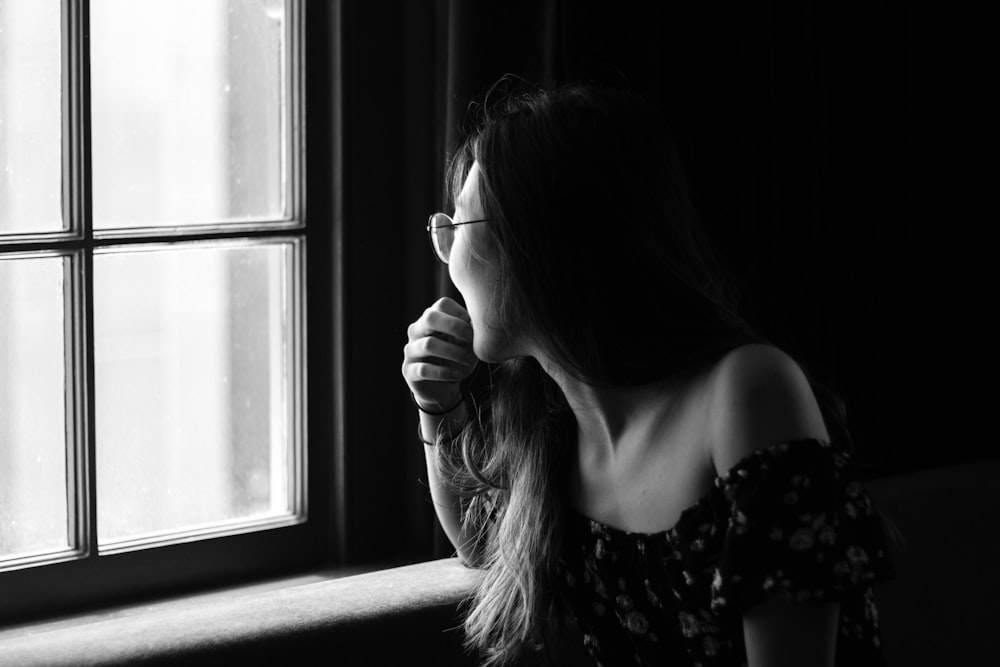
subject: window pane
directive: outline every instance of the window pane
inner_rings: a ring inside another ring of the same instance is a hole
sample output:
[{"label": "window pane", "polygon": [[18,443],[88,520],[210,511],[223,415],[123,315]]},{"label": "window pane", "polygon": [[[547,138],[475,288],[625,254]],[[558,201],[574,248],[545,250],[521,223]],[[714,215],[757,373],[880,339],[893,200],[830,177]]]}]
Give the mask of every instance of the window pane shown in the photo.
[{"label": "window pane", "polygon": [[59,0],[0,0],[0,234],[50,232],[64,229],[61,210],[62,169],[61,164],[61,17]]},{"label": "window pane", "polygon": [[228,244],[200,244],[99,253],[95,257],[95,358],[98,507],[99,543],[163,531],[194,530],[204,525],[241,519],[287,516],[295,511],[291,501],[294,400],[295,302],[291,288],[297,247],[291,242]]},{"label": "window pane", "polygon": [[0,422],[0,559],[42,550],[60,550],[68,547],[66,396],[64,320],[64,270],[67,259],[60,257],[0,258]]},{"label": "window pane", "polygon": [[285,217],[286,162],[285,157],[287,106],[284,31],[285,12],[282,0],[91,0],[91,47],[93,207],[95,229],[174,226]]}]

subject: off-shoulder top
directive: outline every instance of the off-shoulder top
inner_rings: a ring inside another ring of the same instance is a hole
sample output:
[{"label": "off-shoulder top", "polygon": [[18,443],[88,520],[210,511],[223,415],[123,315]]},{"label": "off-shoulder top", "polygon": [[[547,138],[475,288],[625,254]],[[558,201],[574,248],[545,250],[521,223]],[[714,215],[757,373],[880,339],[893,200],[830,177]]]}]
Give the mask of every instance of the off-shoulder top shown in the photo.
[{"label": "off-shoulder top", "polygon": [[597,664],[609,667],[620,665],[745,665],[747,660],[742,627],[742,613],[771,595],[806,604],[836,601],[840,603],[836,666],[885,665],[872,586],[893,576],[882,528],[870,499],[859,480],[847,449],[815,440],[802,440],[774,445],[747,456],[715,480],[710,492],[683,512],[673,528],[653,534],[627,532],[573,513],[559,569],[561,591],[583,633],[585,646]]}]

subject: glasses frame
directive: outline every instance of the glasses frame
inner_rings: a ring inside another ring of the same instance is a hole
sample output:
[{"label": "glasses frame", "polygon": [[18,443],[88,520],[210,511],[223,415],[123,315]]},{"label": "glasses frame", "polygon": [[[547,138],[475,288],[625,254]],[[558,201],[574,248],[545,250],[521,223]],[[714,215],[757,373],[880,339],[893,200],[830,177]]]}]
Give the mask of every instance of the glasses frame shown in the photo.
[{"label": "glasses frame", "polygon": [[[454,222],[451,216],[440,212],[429,215],[427,227],[428,237],[437,259],[444,265],[448,265],[449,261],[451,247],[449,245],[449,250],[447,255],[442,251],[440,243],[438,241],[438,233],[440,230],[452,228],[464,225],[479,223],[489,221],[489,219],[481,219],[459,222]],[[432,221],[439,216],[447,219],[449,223],[441,225],[434,225]]]}]

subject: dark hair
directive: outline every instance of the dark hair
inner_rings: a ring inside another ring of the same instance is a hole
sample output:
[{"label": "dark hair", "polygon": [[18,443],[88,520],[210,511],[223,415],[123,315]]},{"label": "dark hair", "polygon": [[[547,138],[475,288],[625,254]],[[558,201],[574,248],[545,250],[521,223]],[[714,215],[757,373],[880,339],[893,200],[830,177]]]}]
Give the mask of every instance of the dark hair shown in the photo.
[{"label": "dark hair", "polygon": [[[651,104],[629,92],[586,85],[567,86],[509,92],[478,106],[480,122],[449,163],[454,199],[475,160],[480,166],[480,202],[487,219],[485,256],[498,268],[498,321],[522,325],[566,371],[589,383],[621,386],[647,383],[716,359],[739,345],[761,340],[735,312],[735,296],[697,218],[673,142],[661,115]],[[534,359],[517,359],[489,367],[490,393],[456,441],[438,443],[441,475],[465,501],[465,525],[480,532],[477,553],[484,570],[465,623],[469,646],[482,650],[487,665],[509,663],[527,648],[543,646],[543,630],[557,627],[563,615],[553,594],[566,498],[566,464],[576,425],[560,390]]]},{"label": "dark hair", "polygon": [[589,382],[621,385],[636,384],[662,378],[686,364],[719,354],[752,337],[749,327],[735,315],[733,295],[697,218],[671,136],[657,109],[636,95],[612,89],[575,85],[506,95],[481,107],[483,121],[452,161],[452,182],[459,190],[473,160],[479,160],[481,205],[491,222],[486,228],[491,260],[499,263],[501,321],[525,323],[566,369]]}]

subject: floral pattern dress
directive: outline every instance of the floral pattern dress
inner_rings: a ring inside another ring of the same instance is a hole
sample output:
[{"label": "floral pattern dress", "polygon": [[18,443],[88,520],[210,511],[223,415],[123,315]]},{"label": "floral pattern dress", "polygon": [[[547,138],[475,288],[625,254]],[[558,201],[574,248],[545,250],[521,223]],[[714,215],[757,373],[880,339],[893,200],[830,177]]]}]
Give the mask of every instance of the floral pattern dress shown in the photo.
[{"label": "floral pattern dress", "polygon": [[597,665],[746,665],[742,625],[742,612],[771,595],[802,603],[841,602],[836,658],[836,665],[884,665],[872,586],[893,576],[881,525],[866,491],[859,482],[848,451],[815,439],[777,444],[749,455],[716,479],[709,493],[683,512],[674,527],[659,533],[631,533],[574,514],[559,569],[563,592],[584,635],[584,643]]}]

